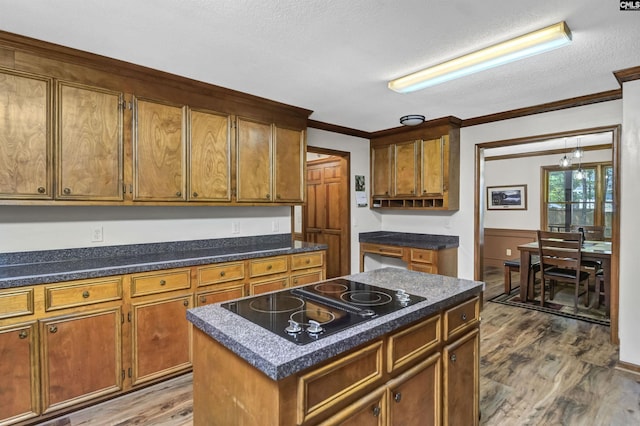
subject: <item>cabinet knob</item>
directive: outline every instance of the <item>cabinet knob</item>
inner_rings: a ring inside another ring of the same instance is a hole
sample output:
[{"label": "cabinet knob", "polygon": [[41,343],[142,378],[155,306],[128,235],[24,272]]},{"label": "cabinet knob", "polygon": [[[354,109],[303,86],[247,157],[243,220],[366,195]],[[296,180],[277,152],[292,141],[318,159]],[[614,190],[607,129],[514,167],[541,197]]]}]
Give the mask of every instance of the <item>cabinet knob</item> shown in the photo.
[{"label": "cabinet knob", "polygon": [[461,315],[461,319],[464,321],[468,320],[467,319],[467,315],[466,313],[462,313]]},{"label": "cabinet knob", "polygon": [[197,192],[193,192],[193,196],[194,198],[198,197],[198,193]]},{"label": "cabinet knob", "polygon": [[182,195],[181,191],[177,191],[176,194],[177,197],[181,197]]},{"label": "cabinet knob", "polygon": [[224,277],[225,275],[225,271],[221,271],[220,274],[221,277]]},{"label": "cabinet knob", "polygon": [[372,409],[372,413],[374,417],[378,417],[380,415],[381,411],[380,407],[378,406],[374,406]]},{"label": "cabinet knob", "polygon": [[164,280],[160,280],[159,284],[162,286],[166,285],[166,281]]},{"label": "cabinet knob", "polygon": [[200,299],[200,303],[202,303],[203,304],[207,302],[206,296],[201,296]]},{"label": "cabinet knob", "polygon": [[399,403],[401,400],[402,396],[400,392],[396,392],[398,393],[394,393],[393,398],[396,403]]},{"label": "cabinet knob", "polygon": [[306,259],[306,263],[305,261],[306,264],[310,264],[310,259]]},{"label": "cabinet knob", "polygon": [[45,188],[41,186],[42,187],[38,187],[37,189],[37,192],[41,194],[44,194],[46,190],[45,189]]},{"label": "cabinet knob", "polygon": [[296,278],[295,277],[293,281],[295,285],[296,284],[298,283],[298,279]]},{"label": "cabinet knob", "polygon": [[272,269],[272,265],[270,264],[268,265],[267,266],[267,270],[271,270]]},{"label": "cabinet knob", "polygon": [[69,188],[64,188],[63,191],[64,194],[67,195],[71,194],[71,189]]},{"label": "cabinet knob", "polygon": [[24,339],[28,337],[28,332],[26,330],[22,330],[19,334],[18,336],[20,339]]},{"label": "cabinet knob", "polygon": [[457,359],[457,358],[455,354],[456,353],[452,354],[451,354],[450,358],[451,362],[455,363]]},{"label": "cabinet knob", "polygon": [[184,300],[183,303],[183,304],[185,307],[189,306],[189,302],[188,300]]},{"label": "cabinet knob", "polygon": [[56,325],[54,325],[49,327],[49,332],[52,333],[56,333],[58,330]]},{"label": "cabinet knob", "polygon": [[265,197],[266,199],[270,199],[270,194],[267,193]]},{"label": "cabinet knob", "polygon": [[82,297],[85,298],[85,299],[90,297],[90,292],[86,290],[82,293]]}]

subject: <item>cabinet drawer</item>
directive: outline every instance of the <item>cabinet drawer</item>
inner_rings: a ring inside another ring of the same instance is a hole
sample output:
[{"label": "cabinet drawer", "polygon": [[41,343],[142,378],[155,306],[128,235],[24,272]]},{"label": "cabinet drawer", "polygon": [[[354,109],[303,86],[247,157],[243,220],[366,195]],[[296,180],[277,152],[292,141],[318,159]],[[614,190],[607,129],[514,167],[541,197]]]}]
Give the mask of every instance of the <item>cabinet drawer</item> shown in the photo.
[{"label": "cabinet drawer", "polygon": [[210,290],[197,293],[196,296],[196,302],[197,306],[201,306],[209,304],[216,303],[239,298],[246,295],[245,287],[244,283],[236,284],[238,283],[232,283],[230,284],[224,284],[213,286]]},{"label": "cabinet drawer", "polygon": [[168,273],[166,272],[147,274],[139,274],[131,276],[131,296],[139,296],[159,293],[182,289],[186,289],[190,288],[190,269],[183,269]]},{"label": "cabinet drawer", "polygon": [[34,313],[34,298],[33,294],[34,292],[33,288],[25,288],[23,289],[14,289],[7,291],[0,292],[0,319],[8,318],[25,315],[29,315]]},{"label": "cabinet drawer", "polygon": [[291,275],[291,286],[299,286],[308,284],[320,281],[323,279],[323,272],[321,271],[308,272],[310,273]]},{"label": "cabinet drawer", "polygon": [[380,383],[383,377],[382,364],[383,358],[382,341],[377,341],[342,358],[299,377],[298,382],[298,425],[335,406],[352,397],[355,393],[376,385]]},{"label": "cabinet drawer", "polygon": [[450,339],[450,337],[460,333],[477,323],[479,318],[479,297],[475,297],[445,312],[444,315],[444,339],[446,340]]},{"label": "cabinet drawer", "polygon": [[249,262],[249,269],[250,277],[254,277],[273,274],[287,272],[288,270],[288,261],[287,256],[279,256],[277,257],[273,257],[262,259],[254,259]]},{"label": "cabinet drawer", "polygon": [[226,263],[198,268],[197,272],[198,274],[198,286],[201,286],[244,279],[245,273],[244,262],[235,262],[233,263]]},{"label": "cabinet drawer", "polygon": [[425,273],[436,274],[438,273],[438,270],[437,265],[433,264],[423,263],[411,263],[409,269],[411,270]]},{"label": "cabinet drawer", "polygon": [[402,247],[381,245],[377,244],[361,243],[361,252],[377,253],[384,256],[397,257],[403,257],[404,250]]},{"label": "cabinet drawer", "polygon": [[289,277],[284,277],[275,279],[256,282],[252,282],[249,284],[250,290],[250,295],[254,295],[272,291],[282,290],[283,289],[289,287]]},{"label": "cabinet drawer", "polygon": [[428,263],[435,263],[437,258],[437,252],[433,250],[423,249],[419,249],[411,248],[410,258],[411,262]]},{"label": "cabinet drawer", "polygon": [[411,326],[389,336],[387,351],[387,368],[388,372],[392,372],[408,364],[417,359],[422,357],[431,350],[437,348],[441,340],[440,315],[436,315]]},{"label": "cabinet drawer", "polygon": [[291,269],[294,270],[302,269],[319,267],[323,265],[323,254],[320,252],[314,252],[310,253],[296,254],[291,256]]},{"label": "cabinet drawer", "polygon": [[109,301],[118,300],[122,299],[122,277],[114,277],[108,279],[100,280],[82,281],[68,284],[45,286],[45,310],[49,311]]}]

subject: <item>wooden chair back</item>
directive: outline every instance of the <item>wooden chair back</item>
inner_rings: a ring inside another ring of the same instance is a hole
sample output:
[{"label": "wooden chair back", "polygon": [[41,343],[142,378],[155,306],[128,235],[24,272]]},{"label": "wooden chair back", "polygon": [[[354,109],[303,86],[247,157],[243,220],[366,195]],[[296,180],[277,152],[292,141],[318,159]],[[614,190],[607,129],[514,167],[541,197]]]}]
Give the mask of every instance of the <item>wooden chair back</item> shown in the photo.
[{"label": "wooden chair back", "polygon": [[577,225],[571,225],[570,232],[575,233],[580,233],[584,235],[584,240],[595,241],[605,241],[604,226]]},{"label": "wooden chair back", "polygon": [[[538,230],[537,232],[541,269],[544,277],[544,272],[550,268],[556,268],[576,270],[580,270],[581,266],[581,251],[582,237],[580,233],[542,231]],[[576,279],[579,279],[579,274],[576,274]]]}]

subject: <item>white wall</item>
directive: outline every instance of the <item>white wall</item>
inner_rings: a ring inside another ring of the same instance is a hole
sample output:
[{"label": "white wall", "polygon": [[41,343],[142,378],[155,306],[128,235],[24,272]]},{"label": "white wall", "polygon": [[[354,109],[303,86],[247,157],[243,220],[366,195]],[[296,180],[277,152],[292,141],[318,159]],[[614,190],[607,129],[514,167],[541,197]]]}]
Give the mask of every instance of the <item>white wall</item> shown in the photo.
[{"label": "white wall", "polygon": [[640,137],[640,80],[623,84],[623,117],[621,157],[620,169],[621,173],[621,186],[620,257],[619,331],[620,343],[620,360],[640,366],[640,311],[638,307],[640,303],[640,288],[636,263],[640,257],[640,247],[637,240],[640,235],[640,223],[637,218],[640,207]]},{"label": "white wall", "polygon": [[[0,206],[0,253],[13,252],[160,242],[193,240],[286,233],[291,233],[290,207],[199,207],[115,206],[46,206],[42,207],[30,206]],[[104,242],[91,242],[92,229],[97,226],[102,226]],[[232,234],[232,222],[238,223],[239,233]],[[277,231],[273,231],[275,222]]]},{"label": "white wall", "polygon": [[[527,210],[489,210],[485,207],[484,228],[523,229],[535,230],[540,228],[541,188],[541,166],[554,166],[558,164],[560,154],[553,155],[546,155],[498,160],[485,161],[484,175],[486,187],[493,186],[527,185]],[[582,163],[612,161],[612,149],[593,151],[586,151]]]},{"label": "white wall", "polygon": [[307,135],[307,146],[336,150],[350,153],[350,173],[349,182],[351,193],[350,207],[351,211],[351,270],[353,274],[359,272],[359,247],[358,236],[360,232],[377,231],[381,229],[380,215],[368,207],[357,207],[355,199],[355,175],[364,175],[367,199],[370,194],[370,184],[369,161],[370,149],[369,140],[310,128]]}]

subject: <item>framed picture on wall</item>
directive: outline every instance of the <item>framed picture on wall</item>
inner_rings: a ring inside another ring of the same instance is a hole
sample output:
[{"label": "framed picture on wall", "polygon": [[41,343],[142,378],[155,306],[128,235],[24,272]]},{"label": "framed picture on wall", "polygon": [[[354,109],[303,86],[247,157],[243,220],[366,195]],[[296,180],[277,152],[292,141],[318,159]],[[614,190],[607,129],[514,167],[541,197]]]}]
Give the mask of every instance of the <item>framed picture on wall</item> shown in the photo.
[{"label": "framed picture on wall", "polygon": [[487,187],[487,210],[527,210],[527,184],[524,185],[500,186],[495,186]]}]

